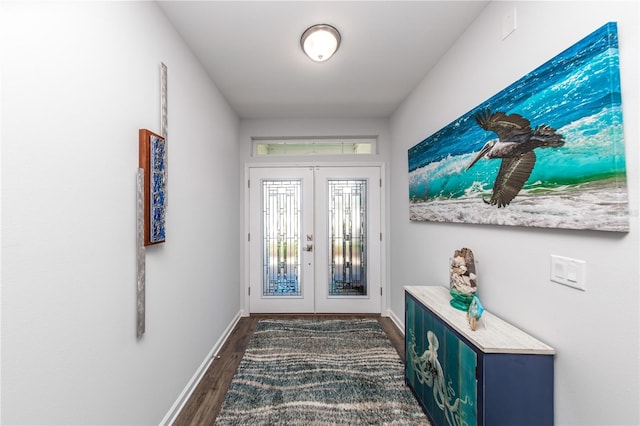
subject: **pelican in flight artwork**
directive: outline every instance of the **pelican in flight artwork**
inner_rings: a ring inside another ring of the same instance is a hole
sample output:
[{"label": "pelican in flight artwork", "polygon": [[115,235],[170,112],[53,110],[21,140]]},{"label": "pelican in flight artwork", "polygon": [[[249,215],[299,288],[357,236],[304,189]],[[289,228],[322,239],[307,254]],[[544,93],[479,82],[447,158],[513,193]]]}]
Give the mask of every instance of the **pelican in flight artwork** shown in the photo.
[{"label": "pelican in flight artwork", "polygon": [[501,158],[502,162],[493,186],[492,197],[488,200],[482,199],[486,203],[500,207],[505,207],[516,197],[531,174],[536,161],[535,148],[553,148],[563,146],[565,142],[562,135],[556,132],[554,128],[544,124],[531,129],[529,120],[518,114],[506,114],[500,111],[493,113],[488,109],[476,114],[475,119],[479,126],[498,135],[499,139],[493,139],[486,143],[467,167],[467,171],[479,160],[484,157],[488,159]]}]

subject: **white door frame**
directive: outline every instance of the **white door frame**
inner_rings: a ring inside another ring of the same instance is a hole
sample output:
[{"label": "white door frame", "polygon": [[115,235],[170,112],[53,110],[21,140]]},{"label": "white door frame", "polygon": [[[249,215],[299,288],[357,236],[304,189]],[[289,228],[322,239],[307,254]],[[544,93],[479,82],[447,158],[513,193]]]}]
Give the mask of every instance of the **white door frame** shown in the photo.
[{"label": "white door frame", "polygon": [[387,248],[386,243],[388,239],[386,229],[386,176],[384,162],[350,162],[346,163],[336,162],[297,162],[293,163],[245,163],[243,176],[244,198],[243,204],[244,222],[243,230],[241,237],[244,243],[242,247],[242,261],[243,265],[240,289],[240,316],[246,316],[250,315],[249,294],[250,283],[249,264],[250,259],[249,252],[250,248],[249,241],[250,220],[249,203],[250,194],[248,182],[249,178],[249,169],[261,167],[266,168],[305,167],[359,167],[374,166],[380,168],[381,187],[380,194],[380,228],[381,232],[380,257],[380,285],[382,292],[380,311],[381,315],[386,316],[388,312],[389,300],[389,286],[387,278]]}]

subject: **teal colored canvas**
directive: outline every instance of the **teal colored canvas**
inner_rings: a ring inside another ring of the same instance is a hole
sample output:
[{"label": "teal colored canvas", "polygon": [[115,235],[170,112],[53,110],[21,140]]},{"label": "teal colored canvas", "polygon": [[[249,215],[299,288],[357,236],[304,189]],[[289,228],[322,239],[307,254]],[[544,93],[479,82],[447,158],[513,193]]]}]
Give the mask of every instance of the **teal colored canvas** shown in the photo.
[{"label": "teal colored canvas", "polygon": [[410,219],[416,221],[450,222],[597,230],[623,232],[629,232],[629,216],[618,48],[617,24],[611,21],[484,102],[408,150]]}]

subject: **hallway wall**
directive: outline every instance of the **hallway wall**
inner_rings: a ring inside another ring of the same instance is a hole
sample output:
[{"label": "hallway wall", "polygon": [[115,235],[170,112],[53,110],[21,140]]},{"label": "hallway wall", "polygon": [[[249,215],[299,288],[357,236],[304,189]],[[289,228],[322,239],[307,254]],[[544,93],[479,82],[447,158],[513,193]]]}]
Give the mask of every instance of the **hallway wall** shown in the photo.
[{"label": "hallway wall", "polygon": [[[638,409],[639,391],[639,234],[638,203],[640,167],[638,141],[639,10],[637,2],[491,2],[391,118],[391,267],[391,307],[397,318],[404,318],[403,285],[448,285],[448,260],[456,249],[467,247],[473,250],[478,262],[478,283],[480,297],[488,310],[527,331],[555,348],[555,419],[557,425],[634,425],[640,422]],[[408,210],[407,150],[609,21],[618,21],[624,128],[631,221],[629,234],[538,228],[436,223],[410,223]],[[587,264],[587,291],[583,292],[550,282],[550,254],[585,260]],[[516,9],[517,30],[504,40],[501,35],[503,17]]]},{"label": "hallway wall", "polygon": [[[73,424],[158,425],[239,311],[238,294],[238,196],[237,163],[238,118],[154,2],[2,2],[0,33],[2,44],[2,296],[1,302],[2,424]],[[161,61],[168,66],[168,186],[167,243],[146,248],[146,335],[136,340],[136,171],[138,164],[138,128],[160,132],[160,92],[159,69]]]}]

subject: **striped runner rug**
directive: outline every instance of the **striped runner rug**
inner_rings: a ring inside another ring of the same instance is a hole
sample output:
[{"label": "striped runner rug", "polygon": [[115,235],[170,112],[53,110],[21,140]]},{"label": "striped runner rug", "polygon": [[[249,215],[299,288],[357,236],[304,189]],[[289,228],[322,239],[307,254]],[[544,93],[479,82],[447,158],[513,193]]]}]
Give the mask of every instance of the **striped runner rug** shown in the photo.
[{"label": "striped runner rug", "polygon": [[327,319],[279,320],[260,320],[226,395],[221,411],[216,420],[216,425],[419,425],[430,425],[410,390],[404,383],[404,369],[402,361],[376,320],[368,319],[331,320]]}]

